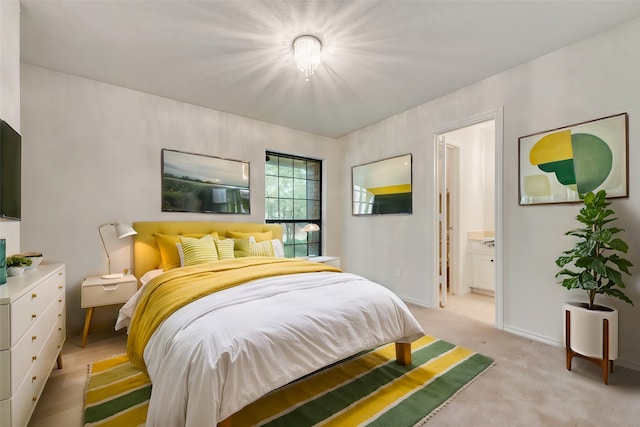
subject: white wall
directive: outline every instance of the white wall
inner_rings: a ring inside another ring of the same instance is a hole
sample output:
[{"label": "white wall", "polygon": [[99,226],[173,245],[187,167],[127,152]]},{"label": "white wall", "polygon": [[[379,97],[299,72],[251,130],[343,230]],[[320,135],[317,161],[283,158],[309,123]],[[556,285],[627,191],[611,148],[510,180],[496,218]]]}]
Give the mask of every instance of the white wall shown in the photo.
[{"label": "white wall", "polygon": [[[160,213],[160,148],[174,148],[251,161],[252,187],[252,216],[232,219],[262,221],[264,156],[265,148],[326,159],[324,191],[327,220],[325,231],[326,253],[341,255],[344,268],[377,280],[410,300],[432,306],[434,219],[432,205],[436,199],[433,190],[435,164],[432,133],[479,113],[502,108],[504,113],[503,181],[504,273],[504,326],[508,330],[558,344],[562,338],[561,308],[563,301],[584,298],[555,284],[555,257],[571,244],[562,232],[574,226],[578,205],[518,206],[517,137],[625,111],[630,115],[630,165],[638,164],[640,153],[635,149],[640,108],[637,98],[637,75],[640,68],[640,20],[636,20],[398,115],[342,138],[339,142],[327,139],[129,90],[25,65],[22,70],[23,196],[22,246],[26,250],[43,250],[46,258],[67,261],[69,328],[79,329],[84,315],[79,306],[79,285],[84,275],[103,272],[107,266],[97,233],[97,225],[112,220],[230,219],[226,216],[165,214]],[[414,215],[359,217],[351,216],[350,168],[354,165],[411,152],[413,156]],[[640,266],[640,230],[634,227],[640,214],[640,196],[633,191],[638,180],[637,168],[630,167],[631,197],[613,201],[631,249],[629,259]],[[620,308],[620,354],[623,362],[640,368],[640,343],[634,326],[640,321],[639,309],[605,298],[601,301]],[[640,305],[639,279],[635,276],[628,280],[628,295]],[[125,266],[127,247],[114,258],[114,270]]]},{"label": "white wall", "polygon": [[[410,216],[351,217],[347,203],[344,209],[343,267],[381,282],[406,298],[433,306],[431,277],[434,270],[433,242],[436,238],[432,205],[434,199],[434,165],[433,130],[446,128],[471,116],[502,108],[504,120],[503,131],[503,180],[501,184],[504,197],[503,321],[505,329],[559,345],[562,340],[562,302],[586,298],[579,292],[569,292],[557,284],[554,275],[557,269],[553,260],[572,243],[563,233],[575,226],[579,204],[518,206],[518,137],[583,121],[623,112],[629,112],[629,167],[630,198],[613,200],[612,207],[618,212],[619,226],[627,230],[625,238],[631,246],[629,259],[640,267],[640,194],[636,190],[640,157],[637,141],[640,130],[640,103],[638,99],[638,75],[640,68],[640,19],[628,23],[383,121],[340,139],[346,145],[342,169],[347,175],[351,166],[407,152],[414,154],[414,213]],[[640,321],[640,309],[603,296],[601,302],[620,308],[620,355],[622,363],[640,368],[640,346],[636,326]],[[640,306],[640,273],[635,266],[634,276],[627,280],[627,294]],[[346,179],[341,196],[350,200],[349,184]],[[397,266],[405,273],[400,278],[394,275]]]},{"label": "white wall", "polygon": [[[11,125],[15,131],[20,132],[20,38],[20,6],[18,0],[1,0],[0,5],[0,118]],[[20,221],[0,220],[0,238],[6,239],[6,254],[10,255],[20,252]]]},{"label": "white wall", "polygon": [[[326,253],[339,256],[342,202],[338,194],[327,189],[340,187],[340,148],[334,140],[143,93],[22,64],[23,186],[22,247],[26,250],[41,250],[47,260],[58,260],[67,263],[67,286],[68,326],[71,331],[81,329],[85,313],[80,307],[80,284],[86,275],[106,273],[107,265],[97,228],[101,224],[118,219],[125,221],[172,220],[250,221],[264,223],[264,175],[265,149],[324,159],[325,226],[323,232]],[[225,215],[177,213],[161,213],[161,171],[160,158],[162,147],[234,159],[250,161],[251,215]],[[121,271],[123,267],[130,267],[131,239],[116,240],[112,229],[105,228],[107,244],[111,249],[112,271]],[[96,310],[95,326],[113,325],[115,308]]]}]

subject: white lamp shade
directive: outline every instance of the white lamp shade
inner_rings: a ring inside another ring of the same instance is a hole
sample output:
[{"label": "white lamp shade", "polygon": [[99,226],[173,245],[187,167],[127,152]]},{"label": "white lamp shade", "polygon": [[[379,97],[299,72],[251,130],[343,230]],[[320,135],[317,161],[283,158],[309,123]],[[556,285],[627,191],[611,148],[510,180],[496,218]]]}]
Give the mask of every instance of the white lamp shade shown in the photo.
[{"label": "white lamp shade", "polygon": [[129,236],[137,234],[137,232],[129,225],[121,222],[117,220],[114,224],[116,230],[116,234],[119,239]]},{"label": "white lamp shade", "polygon": [[317,224],[313,223],[310,223],[303,227],[301,231],[308,232],[319,231],[320,229],[320,228]]}]

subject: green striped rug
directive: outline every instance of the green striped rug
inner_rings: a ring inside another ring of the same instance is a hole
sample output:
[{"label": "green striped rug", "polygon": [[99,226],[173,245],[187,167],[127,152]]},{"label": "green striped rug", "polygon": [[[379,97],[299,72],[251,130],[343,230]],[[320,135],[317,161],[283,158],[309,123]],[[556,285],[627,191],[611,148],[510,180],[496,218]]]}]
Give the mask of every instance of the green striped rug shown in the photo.
[{"label": "green striped rug", "polygon": [[[395,363],[395,346],[391,344],[366,352],[322,370],[277,390],[248,406],[233,416],[233,427],[262,425],[267,426],[371,426],[402,427],[420,425],[492,364],[493,360],[480,354],[426,335],[412,344],[413,353],[412,366],[401,366]],[[129,364],[125,355],[92,364],[90,368],[85,401],[85,426],[136,426],[144,424],[151,387],[148,378]]]}]

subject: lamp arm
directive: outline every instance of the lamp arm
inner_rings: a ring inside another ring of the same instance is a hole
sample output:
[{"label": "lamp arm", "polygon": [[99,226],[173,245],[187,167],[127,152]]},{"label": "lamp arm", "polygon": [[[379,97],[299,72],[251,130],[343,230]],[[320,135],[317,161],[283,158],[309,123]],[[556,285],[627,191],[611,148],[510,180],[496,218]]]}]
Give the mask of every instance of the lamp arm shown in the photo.
[{"label": "lamp arm", "polygon": [[99,233],[105,252],[107,256],[108,264],[108,273],[111,274],[110,266],[111,266],[110,256],[106,246],[102,232],[102,228],[106,226],[112,226],[115,224],[111,223],[106,223],[104,224],[103,224],[98,227]]}]

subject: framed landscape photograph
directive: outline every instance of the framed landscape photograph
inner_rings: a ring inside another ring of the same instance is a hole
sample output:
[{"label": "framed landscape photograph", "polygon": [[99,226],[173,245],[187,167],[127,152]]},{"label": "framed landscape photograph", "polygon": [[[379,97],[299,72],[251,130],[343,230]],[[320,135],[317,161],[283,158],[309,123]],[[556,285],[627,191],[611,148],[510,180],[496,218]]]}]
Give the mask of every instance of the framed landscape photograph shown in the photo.
[{"label": "framed landscape photograph", "polygon": [[249,162],[225,159],[211,156],[189,153],[174,150],[162,149],[162,212],[186,212],[250,214]]},{"label": "framed landscape photograph", "polygon": [[579,195],[593,191],[606,190],[608,198],[628,197],[628,113],[623,113],[524,136],[519,138],[519,205],[554,203],[580,202]]}]

